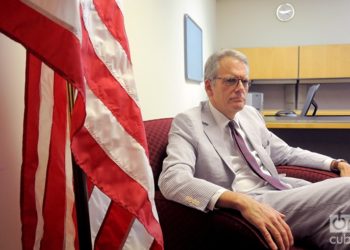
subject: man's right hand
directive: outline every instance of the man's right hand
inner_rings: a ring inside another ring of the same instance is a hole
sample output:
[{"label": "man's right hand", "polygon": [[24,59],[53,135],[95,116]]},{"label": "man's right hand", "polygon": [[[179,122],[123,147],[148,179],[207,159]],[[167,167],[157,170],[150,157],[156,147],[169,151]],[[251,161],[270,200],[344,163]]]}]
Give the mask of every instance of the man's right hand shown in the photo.
[{"label": "man's right hand", "polygon": [[229,208],[235,209],[241,212],[242,216],[248,221],[260,230],[260,231],[271,249],[276,249],[285,250],[290,249],[294,242],[291,230],[287,223],[284,221],[285,216],[268,205],[259,202],[247,195],[239,193],[229,191],[225,191],[220,197],[216,203],[216,207]]}]

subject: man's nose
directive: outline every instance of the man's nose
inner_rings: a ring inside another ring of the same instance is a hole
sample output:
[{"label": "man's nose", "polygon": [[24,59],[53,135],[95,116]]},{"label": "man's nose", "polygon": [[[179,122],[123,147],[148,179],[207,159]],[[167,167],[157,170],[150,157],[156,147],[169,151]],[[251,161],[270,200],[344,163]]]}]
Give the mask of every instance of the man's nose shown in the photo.
[{"label": "man's nose", "polygon": [[236,89],[235,87],[236,90],[241,89],[243,89],[244,91],[245,88],[243,83],[241,79],[239,79],[236,85]]}]

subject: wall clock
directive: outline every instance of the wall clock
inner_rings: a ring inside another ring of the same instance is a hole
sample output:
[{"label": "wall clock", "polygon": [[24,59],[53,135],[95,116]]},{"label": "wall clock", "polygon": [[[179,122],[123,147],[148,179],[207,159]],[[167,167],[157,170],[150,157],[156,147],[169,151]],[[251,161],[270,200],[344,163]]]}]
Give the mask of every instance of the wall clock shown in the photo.
[{"label": "wall clock", "polygon": [[288,3],[283,3],[278,6],[276,10],[276,15],[279,20],[285,22],[290,20],[294,17],[295,11],[294,6]]}]

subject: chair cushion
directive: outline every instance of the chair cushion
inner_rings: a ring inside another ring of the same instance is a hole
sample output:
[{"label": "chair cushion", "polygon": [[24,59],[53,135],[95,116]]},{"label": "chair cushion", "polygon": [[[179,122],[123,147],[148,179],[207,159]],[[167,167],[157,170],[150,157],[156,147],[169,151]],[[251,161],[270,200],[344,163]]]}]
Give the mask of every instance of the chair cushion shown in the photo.
[{"label": "chair cushion", "polygon": [[149,152],[149,156],[150,164],[152,168],[154,179],[156,185],[155,186],[156,190],[158,190],[158,184],[157,186],[159,176],[162,169],[162,163],[166,155],[166,147],[168,143],[168,135],[173,118],[164,118],[160,119],[157,119],[145,121],[144,122],[145,129]]}]

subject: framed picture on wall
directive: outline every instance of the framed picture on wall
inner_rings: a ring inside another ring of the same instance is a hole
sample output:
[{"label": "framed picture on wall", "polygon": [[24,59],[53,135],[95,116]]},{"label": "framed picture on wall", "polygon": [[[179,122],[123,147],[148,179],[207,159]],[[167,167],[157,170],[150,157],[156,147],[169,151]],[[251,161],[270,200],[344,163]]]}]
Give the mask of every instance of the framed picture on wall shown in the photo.
[{"label": "framed picture on wall", "polygon": [[185,55],[185,75],[187,80],[199,82],[203,81],[203,47],[202,34],[202,30],[198,24],[194,22],[188,14],[184,14],[184,23]]}]

